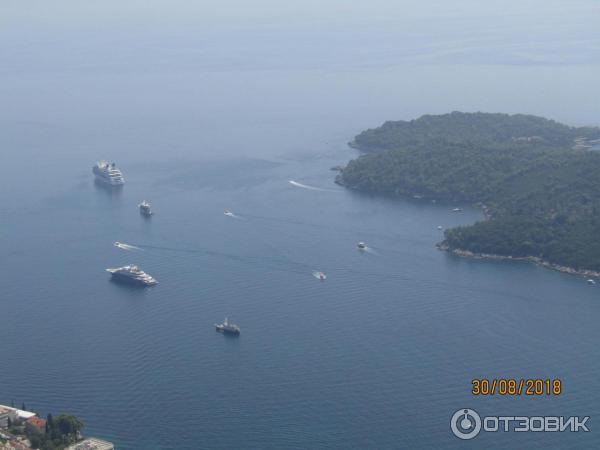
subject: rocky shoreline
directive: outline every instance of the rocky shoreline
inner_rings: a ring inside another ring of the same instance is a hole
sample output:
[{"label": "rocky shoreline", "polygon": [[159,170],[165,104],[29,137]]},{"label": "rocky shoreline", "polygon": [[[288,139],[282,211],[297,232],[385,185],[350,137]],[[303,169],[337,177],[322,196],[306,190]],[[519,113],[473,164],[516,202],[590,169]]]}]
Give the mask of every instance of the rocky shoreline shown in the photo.
[{"label": "rocky shoreline", "polygon": [[[515,256],[483,253],[476,253],[468,250],[460,249],[451,249],[444,241],[435,245],[439,250],[446,251],[460,257],[479,259],[510,260],[511,261],[525,261],[530,262],[542,267],[556,271],[573,275],[589,277],[600,278],[600,271],[578,269],[550,262],[534,256],[520,257]],[[334,181],[337,184],[348,189],[354,189],[353,187],[346,185],[343,179],[344,166],[337,166],[330,168],[339,172]],[[490,208],[481,201],[471,206],[480,208],[483,214],[485,220],[490,220],[492,216]],[[415,194],[413,198],[422,200],[422,196]],[[358,148],[354,142],[349,143],[350,147]],[[435,203],[436,199],[431,201]]]},{"label": "rocky shoreline", "polygon": [[574,268],[553,263],[544,260],[538,257],[533,256],[521,257],[482,253],[477,253],[461,249],[452,249],[446,244],[442,242],[436,245],[439,250],[446,251],[460,257],[479,259],[510,260],[513,261],[525,261],[533,263],[542,267],[564,273],[575,275],[600,278],[600,272],[589,270],[579,270]]}]

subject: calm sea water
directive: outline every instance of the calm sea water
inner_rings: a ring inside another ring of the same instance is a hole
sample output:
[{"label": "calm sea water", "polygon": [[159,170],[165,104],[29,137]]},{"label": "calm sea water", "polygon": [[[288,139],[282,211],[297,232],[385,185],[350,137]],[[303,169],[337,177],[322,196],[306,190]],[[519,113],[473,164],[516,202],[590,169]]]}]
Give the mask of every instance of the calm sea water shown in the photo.
[{"label": "calm sea water", "polygon": [[[434,249],[443,234],[438,229],[481,219],[479,210],[451,213],[451,206],[372,198],[338,188],[330,168],[358,155],[345,144],[358,132],[388,119],[409,119],[430,111],[473,110],[537,113],[575,124],[597,123],[600,116],[597,88],[597,32],[589,21],[596,7],[580,1],[567,13],[552,3],[546,22],[528,22],[536,10],[496,18],[496,28],[481,23],[478,14],[403,17],[357,10],[315,21],[302,15],[284,20],[267,14],[246,24],[237,15],[227,27],[194,27],[182,14],[157,30],[103,10],[90,13],[61,1],[67,19],[36,5],[38,15],[16,8],[3,31],[1,81],[0,142],[3,170],[0,179],[0,361],[0,403],[25,403],[42,414],[71,412],[85,420],[87,434],[111,439],[119,449],[217,449],[578,448],[600,447],[596,423],[600,415],[599,289],[582,280],[526,264],[462,260]],[[450,415],[466,406],[486,415],[590,415],[591,434],[485,434],[470,442],[459,441],[450,432]],[[561,378],[565,391],[560,397],[478,398],[469,394],[472,377]],[[136,289],[110,282],[104,268],[135,262],[161,282],[152,289]],[[117,161],[128,182],[122,191],[110,192],[94,184],[90,166],[101,157]],[[226,316],[243,328],[236,340],[214,332],[213,324]],[[136,205],[145,198],[153,203],[156,215],[147,221],[139,215]],[[526,40],[532,23],[545,40]],[[116,240],[139,247],[128,252],[112,246]],[[328,273],[324,283],[311,276],[315,269]],[[360,253],[355,242],[366,241],[372,250]],[[486,49],[491,47],[500,56],[492,61]]]}]

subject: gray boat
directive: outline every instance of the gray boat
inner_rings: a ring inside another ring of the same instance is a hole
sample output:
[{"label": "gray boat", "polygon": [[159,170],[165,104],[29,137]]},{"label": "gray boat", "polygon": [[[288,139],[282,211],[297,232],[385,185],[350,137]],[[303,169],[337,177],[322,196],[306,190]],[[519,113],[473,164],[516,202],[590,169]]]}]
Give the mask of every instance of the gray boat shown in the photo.
[{"label": "gray boat", "polygon": [[221,324],[215,324],[216,331],[221,332],[228,334],[230,334],[239,335],[241,330],[240,329],[238,325],[232,324],[229,323],[227,318],[225,318],[224,322]]}]

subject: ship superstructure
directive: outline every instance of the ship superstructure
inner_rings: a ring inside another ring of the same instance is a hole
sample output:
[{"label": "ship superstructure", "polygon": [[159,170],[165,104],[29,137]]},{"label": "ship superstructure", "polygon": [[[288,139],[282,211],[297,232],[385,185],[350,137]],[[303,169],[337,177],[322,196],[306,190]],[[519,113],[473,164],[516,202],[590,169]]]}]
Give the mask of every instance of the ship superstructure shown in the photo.
[{"label": "ship superstructure", "polygon": [[93,172],[97,180],[112,186],[122,186],[125,182],[124,178],[120,170],[117,168],[115,163],[110,163],[106,161],[98,161],[93,167]]}]

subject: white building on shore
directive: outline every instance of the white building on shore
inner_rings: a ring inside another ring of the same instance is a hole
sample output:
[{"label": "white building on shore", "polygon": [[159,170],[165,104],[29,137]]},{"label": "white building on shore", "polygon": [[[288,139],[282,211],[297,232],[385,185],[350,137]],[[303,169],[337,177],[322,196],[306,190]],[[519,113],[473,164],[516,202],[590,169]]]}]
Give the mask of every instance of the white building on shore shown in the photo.
[{"label": "white building on shore", "polygon": [[36,416],[36,413],[31,412],[22,410],[12,407],[4,405],[0,405],[0,428],[4,427],[6,429],[9,418],[12,423],[23,422],[31,418]]}]

